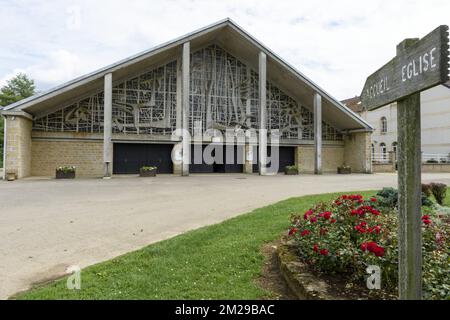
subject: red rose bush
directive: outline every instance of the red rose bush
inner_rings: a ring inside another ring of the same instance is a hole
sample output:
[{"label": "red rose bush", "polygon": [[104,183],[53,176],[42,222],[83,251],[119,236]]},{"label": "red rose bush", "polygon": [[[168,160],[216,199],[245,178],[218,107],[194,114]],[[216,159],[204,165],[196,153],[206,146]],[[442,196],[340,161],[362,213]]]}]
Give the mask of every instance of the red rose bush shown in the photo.
[{"label": "red rose bush", "polygon": [[[360,195],[343,195],[329,203],[319,203],[304,213],[292,215],[289,236],[294,239],[298,252],[299,257],[315,271],[328,274],[340,275],[353,282],[365,285],[366,271],[367,266],[372,265],[380,266],[382,273],[382,288],[385,292],[395,294],[397,289],[398,269],[397,228],[397,209],[382,206],[376,197],[365,199]],[[426,294],[425,298],[441,298],[446,295],[450,295],[449,275],[444,275],[448,269],[448,224],[444,225],[436,215],[432,208],[423,208],[429,211],[422,216],[424,243],[424,290]],[[434,270],[426,270],[427,266]],[[440,288],[433,291],[434,286]],[[437,271],[435,269],[441,264]]]}]

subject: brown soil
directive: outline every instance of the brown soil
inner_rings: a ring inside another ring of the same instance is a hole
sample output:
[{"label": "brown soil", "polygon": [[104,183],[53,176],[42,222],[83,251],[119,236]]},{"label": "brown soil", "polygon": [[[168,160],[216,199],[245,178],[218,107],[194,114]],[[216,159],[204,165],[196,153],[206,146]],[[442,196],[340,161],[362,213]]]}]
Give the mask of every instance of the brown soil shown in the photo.
[{"label": "brown soil", "polygon": [[289,300],[297,300],[297,298],[291,291],[287,285],[280,272],[279,269],[276,252],[279,241],[265,244],[262,248],[262,252],[265,257],[265,261],[262,269],[262,273],[261,277],[257,280],[257,284],[262,288],[271,293],[266,296],[262,299]]},{"label": "brown soil", "polygon": [[[281,246],[281,241],[276,241],[264,245],[261,250],[265,258],[265,261],[262,270],[262,274],[256,283],[261,287],[270,293],[262,299],[289,300],[298,300],[298,298],[289,288],[280,272],[277,256],[277,249],[280,244]],[[351,284],[352,282],[347,279],[337,276],[332,276],[318,273],[311,270],[314,275],[329,284],[331,289],[330,293],[338,299],[352,300],[395,299],[395,296],[386,293],[381,291],[369,291],[364,286]]]}]

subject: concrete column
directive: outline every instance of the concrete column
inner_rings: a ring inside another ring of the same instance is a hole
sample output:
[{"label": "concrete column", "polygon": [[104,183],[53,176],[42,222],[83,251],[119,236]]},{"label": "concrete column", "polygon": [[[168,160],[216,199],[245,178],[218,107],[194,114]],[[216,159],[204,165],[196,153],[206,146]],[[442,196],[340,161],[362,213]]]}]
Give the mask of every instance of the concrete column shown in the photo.
[{"label": "concrete column", "polygon": [[267,155],[267,108],[266,85],[266,62],[267,58],[265,52],[260,52],[259,55],[259,112],[260,116],[259,131],[259,171],[260,175],[266,175]]},{"label": "concrete column", "polygon": [[[251,128],[251,103],[250,94],[248,94],[246,101],[246,124],[247,128]],[[246,74],[247,80],[250,84],[251,75],[251,71],[250,68],[247,67],[246,70]]]},{"label": "concrete column", "polygon": [[104,138],[103,147],[104,151],[103,155],[104,161],[104,178],[110,178],[112,175],[112,74],[110,73],[105,75],[104,80]]},{"label": "concrete column", "polygon": [[177,58],[177,70],[176,91],[176,129],[182,129],[183,122],[182,105],[182,63],[181,58]]},{"label": "concrete column", "polygon": [[189,109],[190,103],[189,99],[190,93],[190,42],[183,43],[182,54],[182,68],[181,72],[182,92],[182,97],[181,101],[182,109],[182,127],[183,131],[182,142],[183,157],[182,170],[182,176],[189,176],[189,170],[191,141],[189,127],[189,115],[190,111]]},{"label": "concrete column", "polygon": [[398,157],[399,221],[399,297],[402,300],[420,300],[422,297],[422,247],[421,194],[421,132],[420,109],[420,94],[419,92],[397,102],[398,144],[399,153]]},{"label": "concrete column", "polygon": [[319,94],[315,93],[314,96],[314,144],[315,148],[314,159],[314,174],[322,174],[322,99]]},{"label": "concrete column", "polygon": [[253,160],[256,156],[257,155],[253,154],[253,145],[247,143],[246,145],[245,143],[244,156],[244,173],[248,174],[252,174],[253,172]]},{"label": "concrete column", "polygon": [[181,142],[180,143],[176,143],[173,147],[171,156],[173,164],[173,174],[176,175],[182,175],[182,144]]}]

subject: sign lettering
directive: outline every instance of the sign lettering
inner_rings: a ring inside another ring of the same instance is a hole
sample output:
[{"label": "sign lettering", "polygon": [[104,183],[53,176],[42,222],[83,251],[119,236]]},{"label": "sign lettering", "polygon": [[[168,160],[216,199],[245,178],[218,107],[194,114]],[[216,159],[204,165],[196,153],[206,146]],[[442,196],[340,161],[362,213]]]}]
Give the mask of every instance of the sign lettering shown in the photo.
[{"label": "sign lettering", "polygon": [[422,39],[417,39],[415,43],[403,50],[394,58],[388,63],[376,72],[367,78],[361,97],[363,106],[370,110],[378,108],[413,94],[443,83],[449,80],[449,61],[448,30],[448,26],[440,26]]}]

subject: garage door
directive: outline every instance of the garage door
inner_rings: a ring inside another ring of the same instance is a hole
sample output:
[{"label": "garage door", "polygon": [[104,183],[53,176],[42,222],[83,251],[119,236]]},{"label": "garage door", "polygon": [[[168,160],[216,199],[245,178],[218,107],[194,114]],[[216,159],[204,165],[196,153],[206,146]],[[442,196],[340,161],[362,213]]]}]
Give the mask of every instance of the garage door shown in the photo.
[{"label": "garage door", "polygon": [[[289,147],[281,146],[283,147],[279,147],[279,165],[278,172],[284,172],[284,170],[286,166],[290,166],[295,164],[295,147]],[[253,150],[253,154],[255,158],[256,156],[257,161],[259,161],[259,148],[255,146]],[[258,164],[254,164],[253,167],[253,172],[257,173],[258,171],[259,173]],[[267,151],[269,158],[271,155],[272,151],[272,147],[268,146]]]},{"label": "garage door", "polygon": [[[234,146],[234,152],[233,156],[228,148],[224,146],[220,146],[216,149],[212,150],[212,156],[217,159],[223,159],[220,161],[218,161],[212,164],[207,164],[202,156],[201,163],[194,163],[194,152],[195,148],[192,144],[191,151],[191,156],[190,173],[243,173],[243,167],[242,160],[238,164],[238,159],[243,159],[244,155],[244,146]],[[208,145],[202,145],[202,154],[207,146]],[[231,161],[226,162],[227,156],[227,151]]]},{"label": "garage door", "polygon": [[171,158],[171,154],[173,146],[172,144],[138,144],[118,143],[114,143],[113,170],[113,174],[134,174],[139,173],[140,168],[143,166],[154,166],[158,167],[157,173],[173,173],[173,166]]}]

